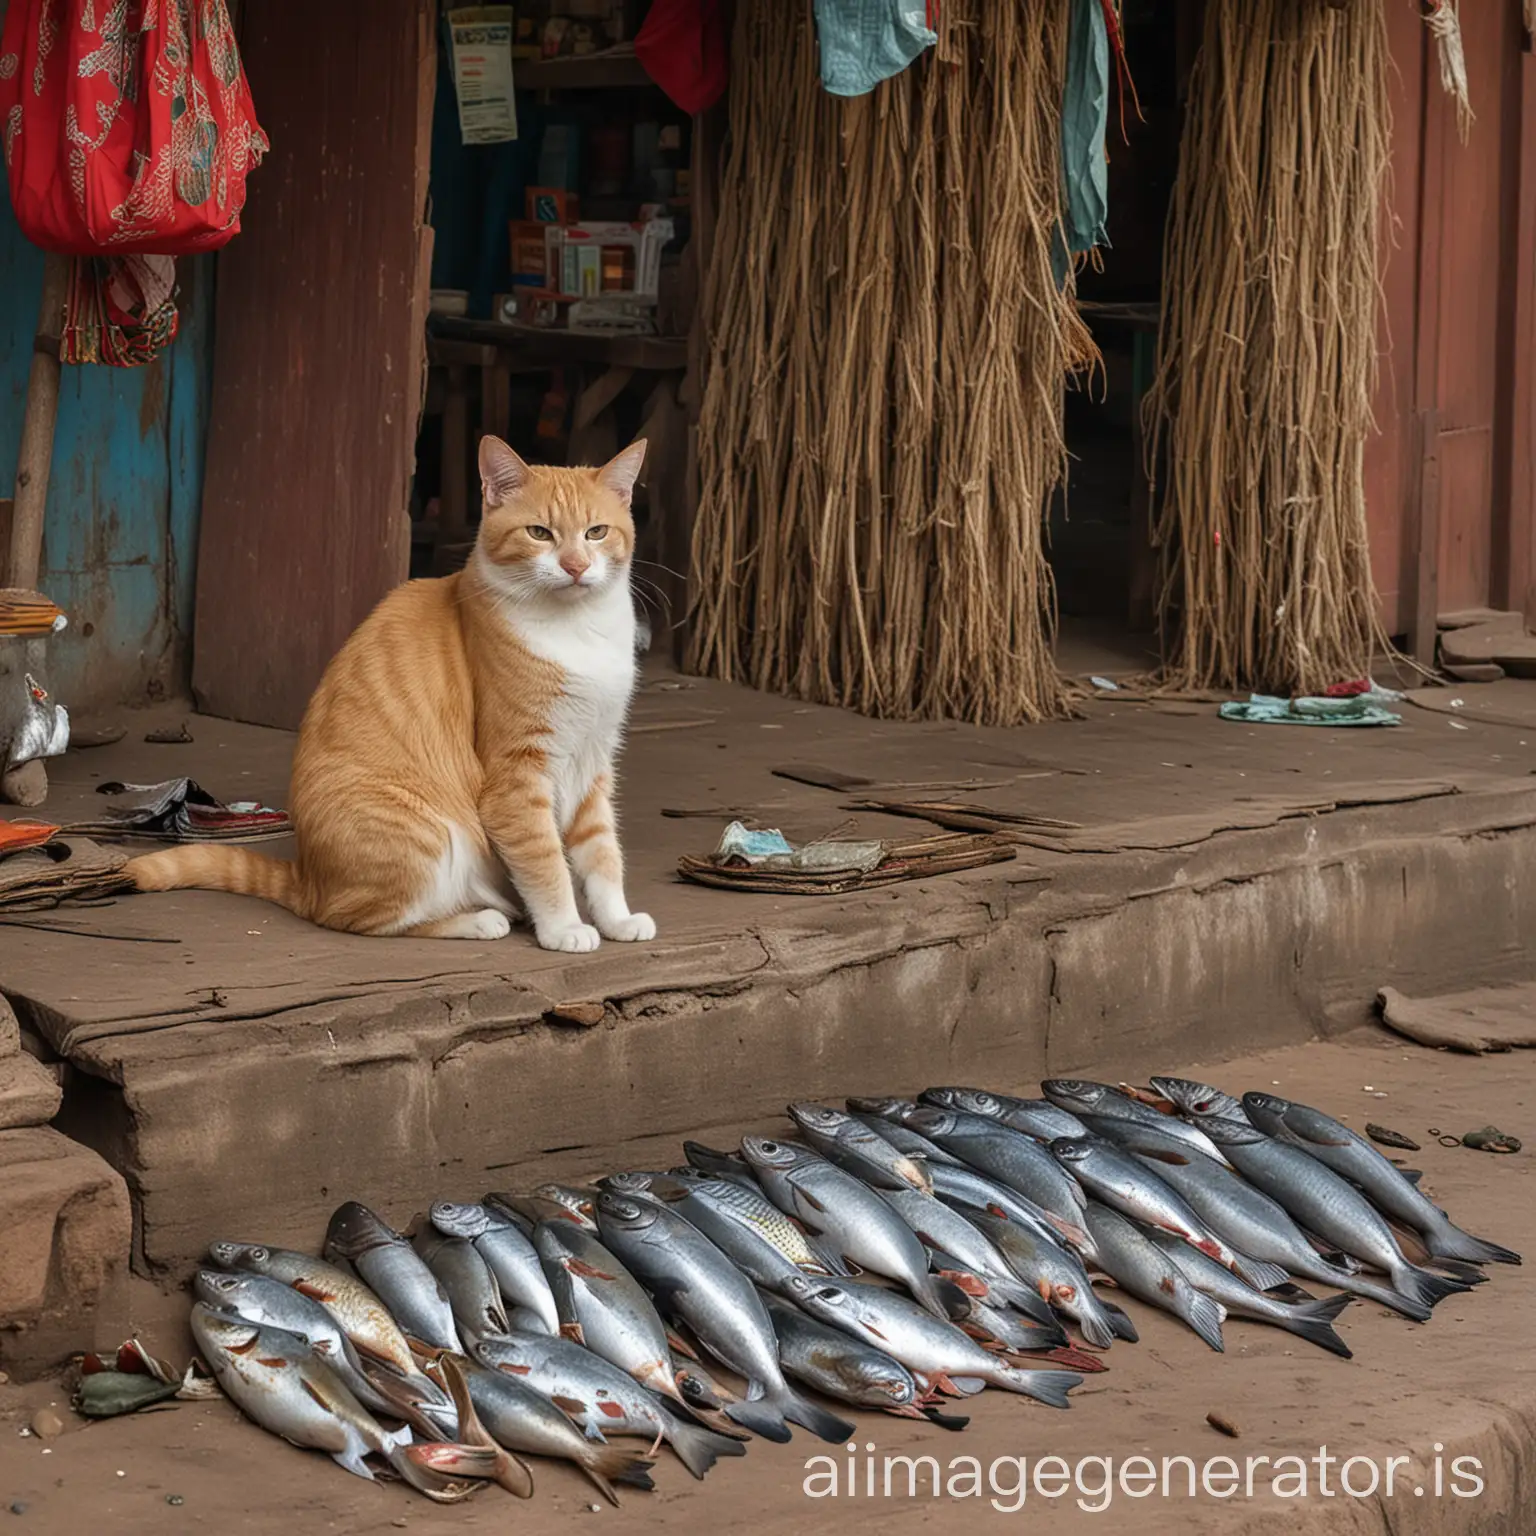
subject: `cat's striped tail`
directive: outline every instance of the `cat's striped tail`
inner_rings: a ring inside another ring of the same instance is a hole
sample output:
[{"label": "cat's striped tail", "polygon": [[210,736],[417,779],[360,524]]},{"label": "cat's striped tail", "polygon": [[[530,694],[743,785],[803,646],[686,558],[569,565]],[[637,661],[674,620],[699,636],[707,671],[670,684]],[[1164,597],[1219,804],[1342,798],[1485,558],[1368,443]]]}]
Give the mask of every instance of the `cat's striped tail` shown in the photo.
[{"label": "cat's striped tail", "polygon": [[259,897],[306,917],[308,903],[294,862],[278,859],[237,846],[189,845],[143,855],[129,860],[123,870],[143,892],[190,888],[222,891]]}]

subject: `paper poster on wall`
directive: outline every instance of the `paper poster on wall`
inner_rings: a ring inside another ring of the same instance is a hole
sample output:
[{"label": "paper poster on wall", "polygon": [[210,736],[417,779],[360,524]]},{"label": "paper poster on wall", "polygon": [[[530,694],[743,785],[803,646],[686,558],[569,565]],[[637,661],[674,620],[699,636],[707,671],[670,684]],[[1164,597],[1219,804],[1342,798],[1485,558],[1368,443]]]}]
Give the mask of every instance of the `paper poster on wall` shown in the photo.
[{"label": "paper poster on wall", "polygon": [[450,42],[450,58],[457,99],[462,142],[466,144],[500,143],[518,139],[513,76],[512,40],[514,22],[512,5],[491,5],[450,9],[446,16]]}]

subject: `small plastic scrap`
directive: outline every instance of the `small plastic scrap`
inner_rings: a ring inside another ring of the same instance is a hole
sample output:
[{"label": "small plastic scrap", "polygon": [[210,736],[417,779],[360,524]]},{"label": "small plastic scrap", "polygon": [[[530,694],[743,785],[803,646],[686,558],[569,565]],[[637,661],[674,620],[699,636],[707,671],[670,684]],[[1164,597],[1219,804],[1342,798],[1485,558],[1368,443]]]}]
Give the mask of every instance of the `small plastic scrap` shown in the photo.
[{"label": "small plastic scrap", "polygon": [[1378,701],[1391,697],[1384,689],[1343,698],[1317,697],[1282,698],[1255,694],[1247,701],[1233,701],[1220,705],[1220,718],[1247,722],[1333,726],[1395,726],[1401,724],[1402,716],[1386,708]]},{"label": "small plastic scrap", "polygon": [[1120,692],[1120,685],[1107,678],[1095,675],[1089,678],[1094,687],[1102,691]]}]

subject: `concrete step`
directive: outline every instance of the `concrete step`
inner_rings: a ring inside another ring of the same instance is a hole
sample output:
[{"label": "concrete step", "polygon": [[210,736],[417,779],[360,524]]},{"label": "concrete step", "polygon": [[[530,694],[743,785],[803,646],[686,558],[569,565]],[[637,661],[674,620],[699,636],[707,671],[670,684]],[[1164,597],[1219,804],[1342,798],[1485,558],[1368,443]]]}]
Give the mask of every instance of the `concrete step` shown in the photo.
[{"label": "concrete step", "polygon": [[[299,1004],[199,1002],[200,1015],[75,1026],[53,1013],[33,1020],[74,1065],[59,1123],[127,1175],[137,1204],[135,1268],[179,1281],[211,1240],[224,1237],[300,1247],[318,1244],[333,1206],[352,1197],[405,1217],[432,1201],[675,1157],[680,1139],[779,1112],[788,1100],[911,1090],[931,1081],[1015,1082],[1051,1074],[1111,1078],[1162,1062],[1231,1056],[1366,1022],[1383,984],[1418,996],[1530,972],[1536,917],[1536,792],[1467,793],[1292,819],[1171,849],[1072,856],[1042,885],[1038,872],[1008,864],[847,900],[733,898],[734,930],[647,951],[614,944],[546,971],[466,975],[454,946],[440,944],[442,975],[410,986],[330,987]],[[263,957],[310,942],[371,963],[382,941],[336,938],[263,908]],[[599,1004],[601,1023],[586,1028],[550,1011],[575,999]]]}]

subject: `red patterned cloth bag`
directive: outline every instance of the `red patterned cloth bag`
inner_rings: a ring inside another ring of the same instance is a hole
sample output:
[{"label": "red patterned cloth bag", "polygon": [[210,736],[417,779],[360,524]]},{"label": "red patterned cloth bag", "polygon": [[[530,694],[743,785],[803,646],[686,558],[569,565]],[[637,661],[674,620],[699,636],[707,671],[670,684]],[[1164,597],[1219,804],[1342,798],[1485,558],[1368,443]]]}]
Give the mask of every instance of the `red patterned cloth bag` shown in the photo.
[{"label": "red patterned cloth bag", "polygon": [[257,120],[224,0],[10,0],[0,41],[0,113],[11,202],[26,238],[46,251],[79,256],[117,256],[132,252],[177,255],[220,248],[238,231],[248,175],[268,146]]}]

